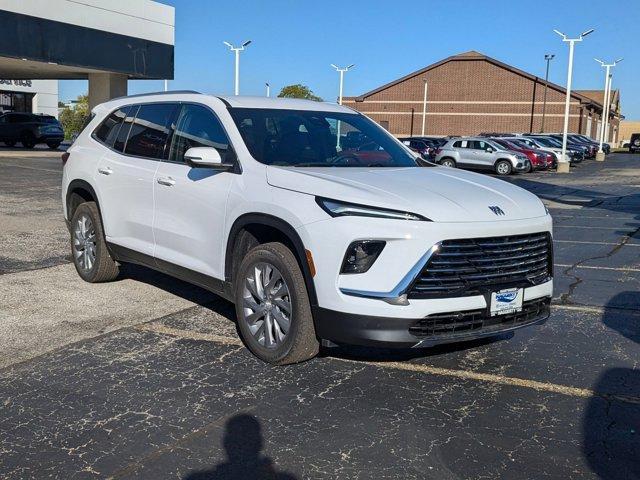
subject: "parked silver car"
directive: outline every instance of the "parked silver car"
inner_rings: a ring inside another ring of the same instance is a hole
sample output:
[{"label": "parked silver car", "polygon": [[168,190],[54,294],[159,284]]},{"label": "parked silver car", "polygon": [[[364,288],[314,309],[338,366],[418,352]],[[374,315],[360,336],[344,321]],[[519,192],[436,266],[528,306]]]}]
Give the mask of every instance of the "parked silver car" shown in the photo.
[{"label": "parked silver car", "polygon": [[485,138],[452,138],[438,152],[435,161],[443,166],[482,169],[490,169],[501,175],[508,175],[514,172],[528,172],[531,168],[529,159],[521,153],[505,149],[500,145]]}]

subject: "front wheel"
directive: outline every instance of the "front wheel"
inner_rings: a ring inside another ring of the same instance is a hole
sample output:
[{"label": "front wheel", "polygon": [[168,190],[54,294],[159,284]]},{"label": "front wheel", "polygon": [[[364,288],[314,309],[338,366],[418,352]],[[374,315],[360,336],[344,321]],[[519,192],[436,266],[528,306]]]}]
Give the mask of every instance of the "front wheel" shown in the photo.
[{"label": "front wheel", "polygon": [[273,242],[257,246],[248,253],[241,263],[234,281],[236,312],[239,332],[247,348],[260,359],[271,364],[280,365],[298,363],[314,357],[319,352],[319,344],[316,337],[310,304],[303,274],[292,252],[284,244]]},{"label": "front wheel", "polygon": [[4,142],[7,147],[11,148],[15,147],[16,143],[15,141],[6,141]]},{"label": "front wheel", "polygon": [[54,150],[58,149],[60,145],[60,142],[50,142],[48,143],[47,144],[48,148]]},{"label": "front wheel", "polygon": [[21,139],[21,143],[24,148],[32,149],[35,145],[35,140],[32,133],[27,132],[22,135]]},{"label": "front wheel", "polygon": [[451,168],[455,168],[456,167],[456,163],[453,159],[449,158],[445,158],[439,163],[443,166]]},{"label": "front wheel", "polygon": [[512,172],[512,167],[511,162],[510,162],[506,160],[499,160],[495,165],[495,170],[498,175],[510,175]]}]

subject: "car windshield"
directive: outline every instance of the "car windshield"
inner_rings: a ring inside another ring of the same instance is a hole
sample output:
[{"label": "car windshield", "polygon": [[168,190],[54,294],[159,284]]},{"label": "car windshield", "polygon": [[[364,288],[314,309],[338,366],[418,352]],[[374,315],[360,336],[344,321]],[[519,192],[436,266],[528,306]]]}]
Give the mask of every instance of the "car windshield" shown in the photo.
[{"label": "car windshield", "polygon": [[300,167],[419,167],[418,163],[409,151],[386,133],[382,128],[364,116],[358,114],[280,109],[230,108],[230,112],[250,153],[259,162],[270,165]]},{"label": "car windshield", "polygon": [[43,123],[49,123],[56,124],[59,122],[58,121],[55,117],[47,115],[43,115],[39,117],[39,120]]},{"label": "car windshield", "polygon": [[536,144],[537,143],[531,140],[529,140],[515,139],[511,142],[520,148],[535,148]]},{"label": "car windshield", "polygon": [[551,138],[545,137],[536,137],[535,140],[537,142],[544,146],[549,147],[556,147],[560,146],[556,140]]}]

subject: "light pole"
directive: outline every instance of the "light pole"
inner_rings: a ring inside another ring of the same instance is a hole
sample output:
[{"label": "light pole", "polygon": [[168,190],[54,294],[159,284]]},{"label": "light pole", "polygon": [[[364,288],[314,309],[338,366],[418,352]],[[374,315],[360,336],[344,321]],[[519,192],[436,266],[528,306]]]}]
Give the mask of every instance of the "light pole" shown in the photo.
[{"label": "light pole", "polygon": [[588,35],[594,31],[594,29],[590,29],[580,34],[578,38],[571,39],[561,32],[557,30],[553,31],[563,38],[563,42],[569,43],[569,57],[567,81],[564,120],[563,135],[561,159],[558,160],[557,173],[569,173],[570,163],[567,161],[566,150],[569,121],[571,87],[572,76],[574,47],[576,42],[580,42]]},{"label": "light pole", "polygon": [[542,116],[541,129],[541,133],[544,133],[545,118],[546,112],[547,93],[548,81],[550,62],[555,56],[554,54],[545,54],[544,59],[545,57],[546,64],[545,85],[543,97],[543,107]]},{"label": "light pole", "polygon": [[331,68],[332,67],[340,74],[339,91],[339,99],[338,104],[342,105],[343,94],[344,74],[344,73],[355,66],[355,64],[348,65],[347,67],[341,68],[335,65],[336,64],[331,64]]},{"label": "light pole", "polygon": [[427,97],[428,83],[425,77],[424,82],[423,107],[422,118],[422,127],[421,134],[424,138],[425,134],[426,117],[427,101]]},{"label": "light pole", "polygon": [[[342,105],[343,99],[343,91],[344,77],[344,73],[355,66],[355,64],[351,64],[346,67],[342,68],[339,67],[334,64],[330,64],[339,74],[339,102],[338,100],[339,105]],[[337,126],[337,132],[336,147],[339,151],[340,147],[340,122],[338,119]]]},{"label": "light pole", "polygon": [[251,42],[251,40],[247,40],[239,47],[235,47],[228,42],[222,42],[229,47],[231,51],[235,52],[235,95],[239,95],[239,56],[240,52],[244,50]]},{"label": "light pole", "polygon": [[602,116],[601,127],[599,134],[599,149],[596,156],[596,161],[604,161],[605,157],[603,146],[604,138],[608,128],[610,104],[611,87],[612,77],[611,68],[624,59],[620,58],[611,63],[606,65],[602,60],[595,58],[593,59],[600,64],[605,70],[605,86],[603,110]]},{"label": "light pole", "polygon": [[266,97],[270,97],[270,85],[267,81],[265,84],[266,90]]},{"label": "light pole", "polygon": [[166,78],[164,81],[164,91],[167,92],[168,90],[168,81]]}]

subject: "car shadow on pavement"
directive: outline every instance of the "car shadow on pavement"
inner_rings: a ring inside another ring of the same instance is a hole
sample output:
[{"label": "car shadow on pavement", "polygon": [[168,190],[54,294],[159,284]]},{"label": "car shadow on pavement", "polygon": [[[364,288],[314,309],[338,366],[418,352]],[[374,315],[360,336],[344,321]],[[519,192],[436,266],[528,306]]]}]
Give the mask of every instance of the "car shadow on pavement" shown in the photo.
[{"label": "car shadow on pavement", "polygon": [[[592,388],[597,394],[590,398],[583,418],[583,453],[591,469],[603,480],[640,479],[640,370],[631,368],[613,367],[603,372]],[[625,338],[640,344],[640,309],[633,311],[610,307],[622,304],[628,304],[629,300],[633,300],[633,304],[640,306],[640,292],[627,291],[614,296],[609,302],[602,319],[604,324]]]},{"label": "car shadow on pavement", "polygon": [[223,441],[223,445],[227,456],[227,460],[210,469],[190,472],[182,480],[296,480],[296,477],[289,473],[278,471],[271,458],[261,454],[263,447],[263,440],[260,423],[256,417],[246,414],[240,414],[233,417],[226,423]]},{"label": "car shadow on pavement", "polygon": [[211,310],[229,319],[230,322],[235,322],[235,310],[233,304],[219,296],[205,289],[143,266],[126,263],[121,265],[120,275],[117,279],[129,279],[148,284]]},{"label": "car shadow on pavement", "polygon": [[514,332],[507,332],[493,336],[477,339],[422,348],[396,348],[368,347],[349,345],[341,345],[328,348],[324,347],[321,349],[320,356],[338,358],[349,360],[353,360],[383,362],[393,362],[406,361],[419,358],[425,358],[478,348],[483,346],[510,339],[514,336]]}]

